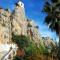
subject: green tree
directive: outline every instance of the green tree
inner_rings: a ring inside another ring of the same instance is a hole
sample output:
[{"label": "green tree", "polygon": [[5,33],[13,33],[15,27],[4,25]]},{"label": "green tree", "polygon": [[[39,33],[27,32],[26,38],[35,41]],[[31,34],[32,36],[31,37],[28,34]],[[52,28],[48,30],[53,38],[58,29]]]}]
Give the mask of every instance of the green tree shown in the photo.
[{"label": "green tree", "polygon": [[[51,30],[56,32],[56,33],[59,37],[59,46],[60,48],[60,0],[51,0],[49,1],[50,0],[46,1],[45,5],[43,10],[45,10],[43,11],[47,13],[46,19],[45,17],[45,22]],[[60,52],[59,51],[59,53],[60,53]],[[60,49],[59,49],[59,50],[60,50]]]},{"label": "green tree", "polygon": [[13,34],[12,37],[12,41],[17,44],[17,45],[19,49],[22,48],[27,47],[29,43],[29,37],[23,35],[19,36],[21,35],[17,35]]},{"label": "green tree", "polygon": [[47,14],[46,19],[45,17],[45,22],[52,31],[56,31],[56,32],[59,37],[59,45],[60,43],[60,0],[51,0],[51,2],[47,1],[44,7],[44,12],[48,13]]},{"label": "green tree", "polygon": [[36,53],[37,50],[36,45],[32,42],[30,42],[29,46],[25,49],[26,51],[26,56],[31,56],[36,55],[37,51]]},{"label": "green tree", "polygon": [[25,49],[29,44],[29,37],[23,35],[19,36],[19,35],[12,34],[12,43],[13,41],[16,45],[17,44],[18,47],[17,56],[18,57],[22,59],[23,59],[23,58],[25,55]]},{"label": "green tree", "polygon": [[16,56],[12,59],[15,60],[20,60],[20,57]]}]

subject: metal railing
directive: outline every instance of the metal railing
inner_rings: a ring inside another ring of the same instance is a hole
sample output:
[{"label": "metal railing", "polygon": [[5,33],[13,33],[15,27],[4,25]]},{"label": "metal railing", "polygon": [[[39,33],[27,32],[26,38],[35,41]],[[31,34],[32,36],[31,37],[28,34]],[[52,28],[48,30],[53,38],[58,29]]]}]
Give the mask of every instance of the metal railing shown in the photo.
[{"label": "metal railing", "polygon": [[8,53],[4,55],[1,59],[2,60],[13,60],[13,58],[16,54],[17,48],[13,48],[11,47]]}]

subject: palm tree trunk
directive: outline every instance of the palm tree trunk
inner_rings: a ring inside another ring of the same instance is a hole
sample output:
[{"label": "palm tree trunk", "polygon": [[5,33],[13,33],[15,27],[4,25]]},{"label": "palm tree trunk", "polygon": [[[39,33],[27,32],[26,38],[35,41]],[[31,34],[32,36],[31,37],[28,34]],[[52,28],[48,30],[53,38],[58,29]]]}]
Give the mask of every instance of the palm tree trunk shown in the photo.
[{"label": "palm tree trunk", "polygon": [[60,29],[59,31],[59,49],[60,47]]},{"label": "palm tree trunk", "polygon": [[60,34],[59,36],[59,49],[60,47]]},{"label": "palm tree trunk", "polygon": [[59,31],[59,42],[58,53],[58,60],[60,60],[60,29]]}]

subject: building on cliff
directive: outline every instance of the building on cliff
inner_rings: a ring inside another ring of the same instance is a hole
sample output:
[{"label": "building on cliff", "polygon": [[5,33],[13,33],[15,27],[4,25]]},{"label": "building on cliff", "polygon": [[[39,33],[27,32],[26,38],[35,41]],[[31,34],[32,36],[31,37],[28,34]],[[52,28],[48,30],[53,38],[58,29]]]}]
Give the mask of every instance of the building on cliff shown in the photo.
[{"label": "building on cliff", "polygon": [[[15,8],[12,12],[12,13],[7,9],[3,10],[5,9],[0,8],[0,45],[1,43],[0,47],[0,51],[1,53],[0,54],[0,58],[3,53],[3,56],[2,57],[5,56],[3,60],[9,60],[8,57],[13,54],[13,51],[17,51],[16,50],[15,48],[17,47],[13,44],[10,44],[12,40],[11,41],[12,33],[12,32],[17,35],[25,35],[30,37],[31,38],[31,42],[32,41],[37,45],[35,46],[39,47],[39,44],[42,43],[43,44],[44,43],[42,38],[39,33],[38,28],[38,27],[33,21],[29,20],[28,21],[25,14],[25,10],[24,5],[22,2],[19,2],[15,4]],[[7,56],[6,57],[4,53],[1,52],[5,51],[4,52],[8,51],[8,55],[6,52]],[[14,45],[14,50],[12,50],[10,54],[10,50],[9,52],[10,49],[12,47],[13,48]],[[45,46],[47,42],[48,43],[50,40],[46,42],[46,39],[45,42]],[[48,39],[47,38],[47,40],[48,40]],[[12,59],[11,58],[11,60],[12,60]],[[1,58],[0,59],[1,60]]]},{"label": "building on cliff", "polygon": [[11,41],[11,37],[12,37],[11,33],[13,32],[14,34],[21,35],[27,35],[25,36],[29,35],[36,44],[37,46],[41,40],[42,42],[42,37],[40,35],[38,30],[38,26],[31,20],[27,20],[25,13],[25,11],[24,4],[21,2],[19,2],[15,4],[15,8],[12,12],[12,13],[7,9],[3,10],[5,9],[0,8],[0,45],[1,43],[4,44],[12,42]]},{"label": "building on cliff", "polygon": [[27,35],[27,22],[25,14],[24,4],[21,2],[19,2],[15,4],[15,8],[13,12],[12,13],[7,9],[3,10],[5,9],[0,8],[0,44],[5,44],[10,42],[11,40],[11,36],[12,38],[11,33],[14,32],[14,34],[22,35],[20,34],[24,35]]},{"label": "building on cliff", "polygon": [[20,34],[24,35],[27,35],[27,22],[25,14],[24,4],[22,2],[18,2],[17,4],[16,2],[16,5],[12,15],[13,15],[12,18],[12,26],[13,26],[12,30],[15,34],[22,35]]},{"label": "building on cliff", "polygon": [[[37,43],[38,43],[41,37],[40,36],[38,30],[38,26],[35,25],[34,22],[30,21],[32,20],[28,21],[27,22],[27,18],[26,18],[24,4],[21,2],[19,2],[15,4],[15,8],[12,13],[7,9],[5,10],[1,8],[0,9],[0,43],[4,43],[2,44],[9,43],[11,40],[11,36],[12,38],[11,34],[13,31],[14,34],[21,35],[29,35],[29,33],[27,33],[29,29],[30,31],[30,35],[33,34],[33,36],[32,37],[36,44]],[[30,27],[28,26],[29,22],[32,27]]]}]

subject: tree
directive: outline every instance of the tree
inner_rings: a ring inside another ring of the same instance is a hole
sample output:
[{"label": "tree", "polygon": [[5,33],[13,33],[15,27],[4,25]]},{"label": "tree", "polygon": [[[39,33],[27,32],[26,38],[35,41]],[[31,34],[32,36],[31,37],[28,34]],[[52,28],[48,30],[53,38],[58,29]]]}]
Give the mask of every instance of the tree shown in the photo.
[{"label": "tree", "polygon": [[43,10],[45,10],[43,11],[47,13],[47,15],[44,22],[46,23],[51,30],[56,32],[56,33],[59,37],[59,48],[60,46],[60,0],[51,0],[49,1],[50,0],[46,1],[45,5]]},{"label": "tree", "polygon": [[12,59],[15,60],[19,60],[21,59],[17,56],[16,56]]},{"label": "tree", "polygon": [[13,35],[12,37],[12,41],[17,44],[18,48],[21,49],[19,48],[23,48],[27,46],[28,46],[29,40],[29,38],[23,35],[19,36],[20,35]]},{"label": "tree", "polygon": [[17,57],[21,59],[23,59],[23,58],[25,55],[25,49],[29,44],[29,37],[23,35],[19,36],[21,35],[16,35],[12,33],[12,43],[13,41],[16,45],[17,43],[18,48],[17,53]]},{"label": "tree", "polygon": [[49,27],[52,31],[56,31],[57,35],[59,35],[59,43],[60,41],[60,4],[59,0],[56,1],[52,0],[50,1],[52,2],[49,2],[47,1],[44,7],[44,12],[48,13],[47,14],[46,19],[45,17],[45,22]]}]

